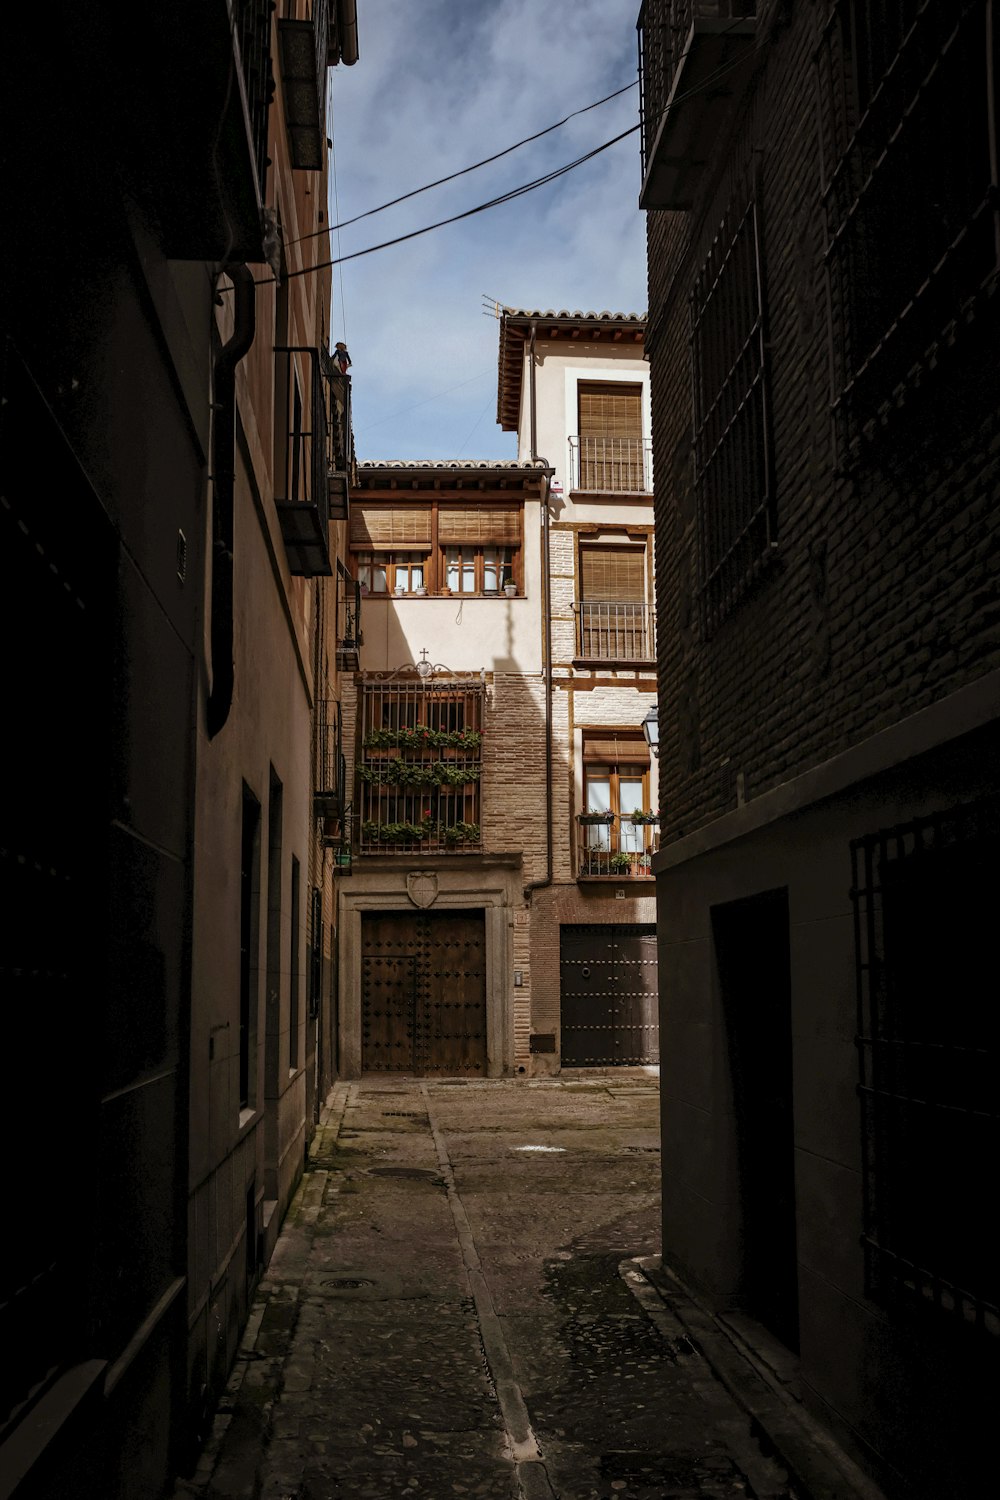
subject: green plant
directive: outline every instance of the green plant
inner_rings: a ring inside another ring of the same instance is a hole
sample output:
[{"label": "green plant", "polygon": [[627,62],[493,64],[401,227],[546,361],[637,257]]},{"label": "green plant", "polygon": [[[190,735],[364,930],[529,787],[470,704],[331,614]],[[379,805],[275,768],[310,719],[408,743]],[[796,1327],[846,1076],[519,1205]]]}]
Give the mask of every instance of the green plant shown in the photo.
[{"label": "green plant", "polygon": [[479,843],[481,835],[480,825],[474,823],[458,822],[444,827],[443,834],[445,841],[450,844],[461,843]]},{"label": "green plant", "polygon": [[432,748],[449,747],[473,750],[480,748],[482,735],[473,729],[449,731],[432,729],[425,725],[418,724],[413,726],[405,726],[372,730],[363,740],[364,748],[384,748],[397,746],[415,748]]},{"label": "green plant", "polygon": [[632,858],[628,853],[622,852],[616,852],[611,854],[609,862],[611,870],[614,872],[623,873],[631,870]]},{"label": "green plant", "polygon": [[424,785],[462,785],[479,779],[481,773],[479,766],[464,767],[449,765],[441,761],[425,763],[395,760],[386,765],[359,763],[358,772],[361,779],[368,784],[417,786]]},{"label": "green plant", "polygon": [[420,841],[427,837],[434,828],[433,820],[426,818],[419,824],[409,822],[381,823],[374,820],[366,820],[361,827],[362,839],[367,842],[396,843]]}]

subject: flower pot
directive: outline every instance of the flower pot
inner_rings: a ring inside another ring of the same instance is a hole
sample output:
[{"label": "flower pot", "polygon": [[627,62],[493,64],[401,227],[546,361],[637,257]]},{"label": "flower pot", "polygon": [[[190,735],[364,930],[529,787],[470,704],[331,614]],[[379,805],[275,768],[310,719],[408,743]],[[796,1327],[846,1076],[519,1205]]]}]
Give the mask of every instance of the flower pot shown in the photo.
[{"label": "flower pot", "polygon": [[508,584],[504,586],[504,592],[507,598],[513,598],[517,596],[517,588],[516,584]]}]

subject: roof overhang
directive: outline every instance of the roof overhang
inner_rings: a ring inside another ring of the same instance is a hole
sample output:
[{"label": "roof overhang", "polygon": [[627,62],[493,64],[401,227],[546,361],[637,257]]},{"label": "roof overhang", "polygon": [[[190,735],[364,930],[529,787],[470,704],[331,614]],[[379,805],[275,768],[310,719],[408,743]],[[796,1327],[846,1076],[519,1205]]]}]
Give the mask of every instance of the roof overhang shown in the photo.
[{"label": "roof overhang", "polygon": [[598,342],[621,347],[643,347],[647,317],[632,313],[548,311],[501,308],[498,371],[498,394],[497,421],[503,431],[517,431],[520,413],[525,345],[534,329],[536,339],[545,341],[562,340],[584,343]]}]

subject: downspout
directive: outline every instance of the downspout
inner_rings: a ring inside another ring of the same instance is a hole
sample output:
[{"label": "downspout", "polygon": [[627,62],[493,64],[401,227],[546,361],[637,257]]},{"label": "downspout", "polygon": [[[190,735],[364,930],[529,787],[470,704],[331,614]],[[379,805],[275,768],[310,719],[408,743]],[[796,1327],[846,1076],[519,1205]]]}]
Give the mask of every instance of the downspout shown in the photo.
[{"label": "downspout", "polygon": [[[549,496],[552,471],[550,467],[546,473],[542,501],[542,601],[544,625],[545,729],[546,803],[546,875],[525,885],[522,892],[529,901],[533,892],[551,886],[553,878],[553,823],[552,666],[550,579],[550,525]],[[538,463],[535,356],[537,321],[532,319],[529,343],[529,374],[531,463]]]},{"label": "downspout", "polygon": [[218,354],[214,368],[213,399],[212,471],[214,492],[213,509],[212,574],[210,602],[210,635],[211,681],[206,718],[208,737],[213,738],[226,724],[234,697],[234,540],[236,420],[235,379],[236,366],[251,347],[255,334],[255,289],[252,273],[244,263],[225,266],[225,273],[233,284],[234,329],[231,337]]}]

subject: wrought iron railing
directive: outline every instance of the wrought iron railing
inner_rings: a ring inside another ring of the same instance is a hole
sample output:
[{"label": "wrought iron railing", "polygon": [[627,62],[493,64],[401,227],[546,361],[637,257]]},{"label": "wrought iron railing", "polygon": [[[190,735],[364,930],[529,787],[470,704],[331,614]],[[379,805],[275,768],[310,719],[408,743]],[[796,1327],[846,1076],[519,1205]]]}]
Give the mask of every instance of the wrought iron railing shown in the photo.
[{"label": "wrought iron railing", "polygon": [[658,823],[650,820],[650,815],[643,815],[636,822],[626,813],[609,821],[589,822],[586,816],[578,819],[579,827],[577,843],[577,872],[580,879],[609,877],[635,879],[652,877],[652,856],[659,845]]},{"label": "wrought iron railing", "polygon": [[656,611],[645,603],[618,603],[602,601],[577,603],[573,606],[577,616],[577,653],[580,658],[604,661],[654,661],[656,653],[654,627]]},{"label": "wrought iron railing", "polygon": [[342,731],[341,706],[338,700],[320,700],[317,711],[316,748],[316,774],[315,793],[317,812],[325,817],[342,816],[345,802],[346,774],[345,760],[342,750]]},{"label": "wrought iron railing", "polygon": [[695,21],[724,22],[754,18],[757,12],[756,0],[643,0],[638,19],[640,102],[642,168],[645,175],[660,119],[669,98],[677,66]]},{"label": "wrought iron railing", "polygon": [[330,573],[327,392],[318,349],[302,346],[276,346],[276,417],[274,472],[275,499],[292,573],[308,576]]},{"label": "wrought iron railing", "polygon": [[319,170],[324,162],[329,23],[329,0],[296,0],[291,9],[295,12],[279,19],[278,28],[285,113],[292,168]]},{"label": "wrought iron railing", "polygon": [[349,576],[341,574],[339,581],[337,611],[337,647],[338,665],[343,669],[357,668],[359,664],[359,654],[363,641],[361,625],[361,587],[359,582]]},{"label": "wrought iron railing", "polygon": [[268,157],[268,113],[274,90],[271,56],[271,17],[273,7],[269,0],[234,0],[234,32],[237,45],[260,197],[265,198]]},{"label": "wrought iron railing", "polygon": [[611,493],[639,493],[652,491],[652,440],[645,438],[610,438],[574,435],[569,437],[570,461],[570,490]]},{"label": "wrought iron railing", "polygon": [[478,852],[481,847],[481,752],[484,691],[481,683],[453,679],[445,683],[426,684],[414,673],[413,678],[365,683],[362,705],[361,755],[357,765],[356,828],[360,853],[406,854]]}]

